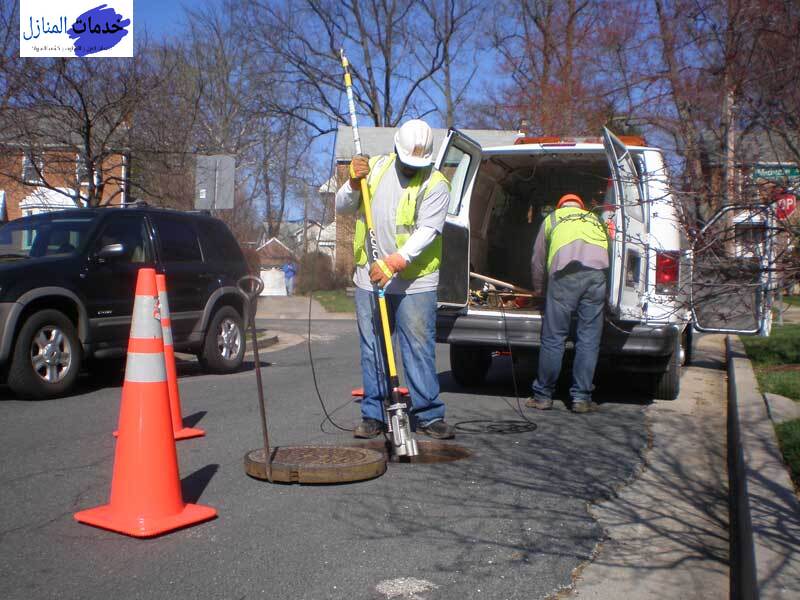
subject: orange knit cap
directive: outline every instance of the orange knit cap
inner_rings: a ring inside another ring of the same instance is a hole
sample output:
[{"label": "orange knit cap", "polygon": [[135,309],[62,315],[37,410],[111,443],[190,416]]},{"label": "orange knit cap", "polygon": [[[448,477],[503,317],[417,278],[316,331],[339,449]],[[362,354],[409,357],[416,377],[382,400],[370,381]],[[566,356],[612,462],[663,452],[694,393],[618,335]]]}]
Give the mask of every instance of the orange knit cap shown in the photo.
[{"label": "orange knit cap", "polygon": [[561,208],[565,203],[570,202],[577,202],[580,206],[581,209],[585,210],[585,206],[583,201],[578,195],[569,193],[571,194],[566,194],[561,197],[556,205],[556,209]]}]

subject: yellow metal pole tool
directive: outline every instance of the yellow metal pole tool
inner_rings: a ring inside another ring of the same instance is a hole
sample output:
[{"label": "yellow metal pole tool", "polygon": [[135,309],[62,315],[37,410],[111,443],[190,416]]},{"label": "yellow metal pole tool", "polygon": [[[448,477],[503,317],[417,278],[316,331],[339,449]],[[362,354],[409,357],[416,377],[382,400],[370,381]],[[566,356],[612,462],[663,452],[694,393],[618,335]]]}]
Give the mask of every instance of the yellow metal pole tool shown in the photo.
[{"label": "yellow metal pole tool", "polygon": [[[385,290],[375,285],[374,288],[377,294],[384,344],[388,366],[390,391],[389,398],[385,399],[385,406],[388,417],[388,431],[393,448],[398,456],[412,457],[418,455],[418,448],[416,442],[411,435],[407,404],[399,390],[399,384],[392,341]],[[373,224],[370,193],[366,177],[360,180],[362,202],[367,230],[368,261],[370,265],[380,258]],[[352,129],[356,154],[363,154],[358,129],[349,63],[342,48],[340,52]],[[390,285],[391,279],[386,285]]]}]

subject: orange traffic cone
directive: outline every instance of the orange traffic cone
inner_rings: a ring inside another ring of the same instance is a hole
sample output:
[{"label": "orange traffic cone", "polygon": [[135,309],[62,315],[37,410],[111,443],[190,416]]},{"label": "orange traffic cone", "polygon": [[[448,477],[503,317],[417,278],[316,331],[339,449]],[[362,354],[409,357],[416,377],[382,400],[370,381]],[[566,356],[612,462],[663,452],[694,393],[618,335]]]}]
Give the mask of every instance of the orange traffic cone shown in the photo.
[{"label": "orange traffic cone", "polygon": [[120,414],[120,425],[116,448],[109,504],[76,513],[76,521],[137,537],[150,537],[213,518],[218,513],[211,507],[184,503],[181,491],[174,437],[170,413],[157,286],[154,269],[139,269]]},{"label": "orange traffic cone", "polygon": [[205,431],[198,428],[184,427],[183,422],[177,378],[169,308],[167,295],[166,278],[163,274],[156,274],[156,280],[161,313],[161,324],[164,347],[164,357],[166,368],[171,413],[174,436],[176,440],[188,439],[205,435]]}]

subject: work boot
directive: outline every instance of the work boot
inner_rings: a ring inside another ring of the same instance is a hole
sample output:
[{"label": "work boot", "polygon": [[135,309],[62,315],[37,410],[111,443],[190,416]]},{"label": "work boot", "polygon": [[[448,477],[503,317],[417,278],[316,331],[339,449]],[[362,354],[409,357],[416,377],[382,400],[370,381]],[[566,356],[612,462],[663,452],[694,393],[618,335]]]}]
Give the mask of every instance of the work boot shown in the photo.
[{"label": "work boot", "polygon": [[525,406],[529,408],[535,408],[541,410],[550,410],[553,405],[553,400],[548,398],[537,398],[533,397],[526,400]]},{"label": "work boot", "polygon": [[363,418],[361,423],[353,430],[353,438],[372,439],[382,434],[385,428],[383,422],[370,418]]},{"label": "work boot", "polygon": [[449,439],[454,438],[455,434],[454,428],[448,424],[443,420],[437,420],[425,425],[417,425],[417,432],[431,437],[437,439]]},{"label": "work boot", "polygon": [[572,412],[581,414],[591,412],[598,410],[598,405],[591,401],[573,401],[571,408]]}]

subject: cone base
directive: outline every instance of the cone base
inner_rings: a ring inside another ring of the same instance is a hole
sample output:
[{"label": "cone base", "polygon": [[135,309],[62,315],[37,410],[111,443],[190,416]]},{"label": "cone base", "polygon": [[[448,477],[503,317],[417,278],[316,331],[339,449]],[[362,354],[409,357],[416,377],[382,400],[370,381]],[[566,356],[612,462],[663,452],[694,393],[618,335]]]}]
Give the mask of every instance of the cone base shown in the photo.
[{"label": "cone base", "polygon": [[179,430],[174,432],[174,440],[181,440],[205,436],[205,431],[201,429],[188,427],[184,427]]},{"label": "cone base", "polygon": [[217,514],[216,509],[207,506],[187,503],[181,512],[173,515],[158,517],[125,517],[116,514],[111,505],[107,504],[73,514],[74,518],[79,522],[115,532],[135,537],[142,538],[152,537],[178,529],[215,518]]}]

